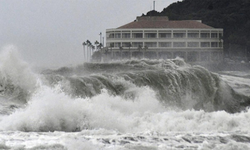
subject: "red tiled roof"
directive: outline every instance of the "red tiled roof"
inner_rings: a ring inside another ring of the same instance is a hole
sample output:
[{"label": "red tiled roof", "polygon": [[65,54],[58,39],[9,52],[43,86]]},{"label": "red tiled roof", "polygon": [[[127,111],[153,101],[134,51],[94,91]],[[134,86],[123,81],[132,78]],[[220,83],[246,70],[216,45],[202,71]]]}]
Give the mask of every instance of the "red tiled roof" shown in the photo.
[{"label": "red tiled roof", "polygon": [[188,20],[172,21],[166,20],[160,19],[162,20],[152,19],[139,20],[137,19],[136,21],[129,23],[120,27],[117,28],[120,29],[126,29],[143,28],[188,28],[195,29],[195,28],[210,29],[214,27],[209,26],[198,21],[192,20]]}]

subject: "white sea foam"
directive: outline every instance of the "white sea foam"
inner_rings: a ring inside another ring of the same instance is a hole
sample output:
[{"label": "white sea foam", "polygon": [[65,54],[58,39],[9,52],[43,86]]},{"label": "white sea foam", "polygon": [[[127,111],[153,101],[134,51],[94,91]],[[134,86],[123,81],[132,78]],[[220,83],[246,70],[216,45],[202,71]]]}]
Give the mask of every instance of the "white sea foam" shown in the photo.
[{"label": "white sea foam", "polygon": [[250,110],[240,113],[230,114],[224,111],[210,112],[190,110],[185,111],[167,108],[162,106],[155,96],[154,91],[146,87],[140,87],[137,92],[141,94],[134,100],[125,99],[120,96],[114,96],[109,94],[105,90],[100,94],[94,97],[85,99],[79,98],[73,98],[63,92],[59,86],[53,88],[44,86],[39,89],[37,93],[33,95],[25,108],[21,108],[17,110],[10,115],[3,117],[0,123],[1,130],[41,131],[71,131],[89,129],[89,130],[98,129],[114,130],[120,132],[129,132],[133,133],[150,131],[153,132],[174,132],[185,131],[200,132],[204,131],[209,132],[221,132],[226,131],[233,132],[237,131],[244,132],[248,132],[250,124]]},{"label": "white sea foam", "polygon": [[[38,75],[34,74],[26,63],[21,60],[17,51],[12,47],[7,47],[0,55],[0,83],[3,85],[1,91],[5,89],[4,85],[11,84],[21,89],[25,89],[30,95],[27,99],[28,103],[0,115],[0,149],[23,149],[27,148],[36,149],[106,149],[104,150],[122,149],[126,150],[133,149],[169,149],[173,148],[199,149],[203,150],[212,149],[250,149],[248,143],[250,134],[249,130],[250,122],[250,109],[240,112],[232,114],[222,111],[205,112],[204,110],[198,110],[174,108],[161,103],[157,97],[157,93],[149,87],[143,86],[139,87],[132,83],[123,79],[117,79],[127,87],[124,95],[113,95],[107,89],[103,89],[102,92],[90,98],[83,98],[70,95],[70,92],[65,92],[65,83],[59,82],[53,86],[45,85]],[[229,83],[236,86],[239,84],[249,89],[248,79],[243,79],[231,80],[237,78],[222,76],[227,81],[232,81]],[[1,111],[10,106],[11,104],[4,102],[10,99],[4,97],[0,99],[1,107]],[[191,96],[182,100],[189,100],[183,104],[194,106]],[[130,92],[133,93],[133,97],[129,98]],[[221,85],[222,89],[229,86]],[[231,93],[224,93],[225,97]],[[32,132],[22,132],[24,131],[34,131]],[[54,132],[45,132],[47,131],[56,131]]]},{"label": "white sea foam", "polygon": [[52,131],[56,130],[71,131],[79,129],[92,128],[90,129],[99,128],[103,128],[124,131],[128,130],[129,128],[133,128],[133,117],[138,117],[142,115],[147,112],[158,112],[163,111],[162,105],[155,99],[153,91],[147,88],[140,90],[144,90],[144,92],[141,92],[141,96],[134,100],[125,100],[119,96],[112,96],[107,93],[107,91],[103,91],[102,94],[96,96],[90,99],[72,98],[61,91],[59,87],[54,89],[44,86],[31,99],[26,108],[21,108],[10,115],[3,118],[0,125],[3,129],[17,130],[40,131]]}]

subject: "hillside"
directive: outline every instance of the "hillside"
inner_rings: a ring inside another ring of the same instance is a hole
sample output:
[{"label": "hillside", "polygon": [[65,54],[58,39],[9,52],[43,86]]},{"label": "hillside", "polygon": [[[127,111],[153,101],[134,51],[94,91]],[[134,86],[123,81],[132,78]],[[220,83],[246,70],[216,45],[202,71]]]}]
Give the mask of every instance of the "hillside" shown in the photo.
[{"label": "hillside", "polygon": [[184,0],[181,2],[177,2],[172,4],[166,8],[161,12],[151,11],[146,14],[149,16],[168,16],[170,20],[202,20],[206,24],[216,28],[224,28],[224,38],[223,36],[225,53],[229,57],[243,57],[247,56],[250,57],[250,0]]}]

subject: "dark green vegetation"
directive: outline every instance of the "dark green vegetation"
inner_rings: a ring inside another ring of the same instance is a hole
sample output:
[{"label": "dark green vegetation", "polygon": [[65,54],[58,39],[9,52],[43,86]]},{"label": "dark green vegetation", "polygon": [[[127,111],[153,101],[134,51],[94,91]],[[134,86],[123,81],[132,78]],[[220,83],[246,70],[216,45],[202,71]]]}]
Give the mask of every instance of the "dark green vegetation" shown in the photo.
[{"label": "dark green vegetation", "polygon": [[161,12],[151,11],[147,13],[147,16],[168,16],[170,20],[202,20],[202,22],[210,26],[217,28],[224,28],[224,38],[223,36],[224,44],[224,48],[226,56],[235,58],[244,57],[248,56],[248,60],[250,56],[250,0],[184,0],[181,2],[177,2],[172,4],[166,8]]}]

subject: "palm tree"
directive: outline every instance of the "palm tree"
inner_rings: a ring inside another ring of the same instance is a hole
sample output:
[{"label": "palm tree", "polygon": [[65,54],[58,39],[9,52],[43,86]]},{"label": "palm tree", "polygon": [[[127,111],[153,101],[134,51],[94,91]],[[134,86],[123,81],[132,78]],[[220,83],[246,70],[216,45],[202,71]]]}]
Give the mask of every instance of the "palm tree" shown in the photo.
[{"label": "palm tree", "polygon": [[88,40],[86,42],[88,46],[93,44]]},{"label": "palm tree", "polygon": [[95,46],[93,45],[91,45],[90,55],[92,58],[92,55],[95,49]]},{"label": "palm tree", "polygon": [[96,47],[101,50],[103,46],[102,43],[98,43],[100,44]]},{"label": "palm tree", "polygon": [[96,49],[98,49],[99,42],[97,40],[94,44],[96,45]]},{"label": "palm tree", "polygon": [[87,49],[87,61],[89,61],[90,60],[91,50],[92,43],[88,40],[86,41]]},{"label": "palm tree", "polygon": [[83,42],[82,45],[83,45],[83,49],[84,61],[86,60],[85,47],[87,45],[86,42]]}]

